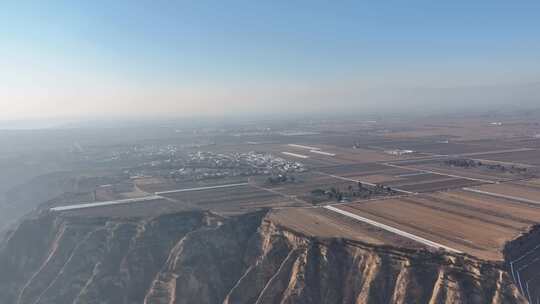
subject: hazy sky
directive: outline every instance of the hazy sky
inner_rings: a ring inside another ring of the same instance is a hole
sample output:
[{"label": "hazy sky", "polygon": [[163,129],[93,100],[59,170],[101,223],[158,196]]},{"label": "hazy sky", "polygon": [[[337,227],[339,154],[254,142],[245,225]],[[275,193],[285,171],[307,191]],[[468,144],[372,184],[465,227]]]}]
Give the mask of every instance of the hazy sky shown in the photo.
[{"label": "hazy sky", "polygon": [[540,1],[289,1],[136,1],[77,1],[16,0],[2,1],[0,12],[0,120],[31,118],[111,116],[146,116],[163,115],[182,116],[261,112],[302,111],[323,111],[329,109],[395,109],[414,104],[451,107],[458,104],[523,102],[540,104],[538,85],[540,81]]}]

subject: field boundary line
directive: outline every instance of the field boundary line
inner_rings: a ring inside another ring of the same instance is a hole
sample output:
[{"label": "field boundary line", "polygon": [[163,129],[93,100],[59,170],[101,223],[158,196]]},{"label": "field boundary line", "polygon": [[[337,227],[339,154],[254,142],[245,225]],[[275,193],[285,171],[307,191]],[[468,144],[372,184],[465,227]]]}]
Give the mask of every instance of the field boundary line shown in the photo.
[{"label": "field boundary line", "polygon": [[[256,183],[251,183],[250,186],[260,190],[269,192],[293,201],[304,204],[310,204],[300,199],[295,195],[291,195],[272,189],[260,186],[255,184]],[[282,209],[287,208],[287,207],[276,207],[272,209]],[[292,208],[302,208],[311,207],[309,206],[305,206],[301,207],[289,207]]]},{"label": "field boundary line", "polygon": [[207,190],[223,188],[233,187],[249,185],[249,184],[250,183],[247,182],[243,183],[238,183],[232,184],[218,185],[212,186],[196,187],[192,188],[180,189],[165,191],[156,192],[153,194],[157,195],[168,194],[184,192],[196,191]]},{"label": "field boundary line", "polygon": [[430,170],[420,169],[403,166],[396,165],[388,163],[381,163],[384,165],[396,168],[409,170],[414,171],[429,173],[437,175],[447,176],[450,177],[463,179],[475,181],[485,183],[493,184],[497,184],[499,182],[489,180],[474,178],[462,176],[451,174],[443,173]]},{"label": "field boundary line", "polygon": [[309,156],[301,154],[290,152],[289,152],[283,151],[285,152],[280,152],[285,155],[294,157],[304,159],[308,159],[309,157]]},{"label": "field boundary line", "polygon": [[163,197],[156,195],[147,196],[138,198],[134,198],[118,200],[100,202],[86,203],[70,205],[54,207],[50,208],[49,210],[54,212],[83,209],[115,205],[120,205],[133,203],[142,202],[153,200],[163,199]]},{"label": "field boundary line", "polygon": [[499,150],[495,150],[480,152],[475,152],[465,153],[455,154],[455,156],[476,156],[496,154],[508,153],[517,152],[524,152],[536,150],[535,148],[531,148],[523,147],[524,148],[505,149]]},{"label": "field boundary line", "polygon": [[526,203],[540,205],[540,201],[529,200],[529,199],[513,196],[495,193],[476,189],[472,188],[464,187],[463,190],[465,191],[482,194],[494,197],[497,197],[516,201]]},{"label": "field boundary line", "polygon": [[404,237],[434,248],[441,249],[441,248],[451,252],[458,253],[463,253],[460,251],[455,249],[429,240],[421,237],[381,223],[369,219],[340,209],[332,206],[324,206],[323,208],[346,216],[357,220],[371,225]]},{"label": "field boundary line", "polygon": [[[331,174],[326,173],[319,171],[313,171],[316,173],[327,176],[332,177],[338,179],[355,182],[359,182],[363,184],[365,184],[369,186],[376,187],[377,185],[373,183],[363,181],[355,179],[349,178]],[[395,191],[403,193],[412,195],[416,195],[418,194],[417,192],[413,192],[397,188],[392,187],[390,186],[391,189]]]}]

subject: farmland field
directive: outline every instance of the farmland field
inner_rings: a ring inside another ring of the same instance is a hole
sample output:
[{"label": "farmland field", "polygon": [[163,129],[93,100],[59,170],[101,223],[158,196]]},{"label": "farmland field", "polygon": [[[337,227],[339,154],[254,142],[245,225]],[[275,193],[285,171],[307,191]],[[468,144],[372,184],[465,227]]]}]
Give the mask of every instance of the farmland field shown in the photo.
[{"label": "farmland field", "polygon": [[[341,206],[339,208],[388,225],[465,252],[488,259],[502,259],[501,251],[505,243],[527,229],[531,224],[540,220],[540,209],[528,206],[522,206],[507,202],[503,199],[480,198],[478,195],[459,192],[449,192],[381,200],[375,200],[359,203],[354,203]],[[512,213],[516,210],[520,210],[520,213]]]}]

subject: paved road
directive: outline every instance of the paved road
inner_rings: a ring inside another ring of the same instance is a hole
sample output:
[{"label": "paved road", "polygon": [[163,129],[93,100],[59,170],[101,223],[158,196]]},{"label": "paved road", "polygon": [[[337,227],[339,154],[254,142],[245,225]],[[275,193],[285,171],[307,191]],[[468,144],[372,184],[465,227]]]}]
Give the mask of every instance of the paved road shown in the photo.
[{"label": "paved road", "polygon": [[87,203],[72,205],[62,206],[50,208],[50,211],[58,212],[62,211],[82,209],[89,208],[99,207],[113,205],[117,205],[134,203],[155,200],[163,198],[157,195],[148,196],[144,197],[127,199],[110,201]]},{"label": "paved road", "polygon": [[309,158],[310,157],[305,155],[289,152],[281,152],[282,154],[294,157],[305,159]]},{"label": "paved road", "polygon": [[372,225],[379,228],[396,234],[401,236],[418,242],[431,247],[439,249],[441,248],[451,252],[462,253],[462,252],[453,248],[434,242],[401,230],[378,222],[368,219],[346,211],[337,208],[332,206],[324,206],[324,208],[332,211],[346,216],[365,223]]},{"label": "paved road", "polygon": [[168,194],[175,193],[205,190],[215,189],[233,187],[249,185],[250,184],[246,182],[244,183],[240,183],[230,184],[220,185],[210,186],[200,187],[181,189],[171,190],[167,191],[155,192],[155,196],[156,195]]},{"label": "paved road", "polygon": [[311,154],[312,153],[328,156],[333,156],[331,157],[337,156],[335,155],[337,154],[328,152],[317,150],[310,150]]},{"label": "paved road", "polygon": [[298,148],[310,150],[320,150],[320,148],[311,146],[308,146],[296,144],[288,144],[288,146],[296,148]]}]

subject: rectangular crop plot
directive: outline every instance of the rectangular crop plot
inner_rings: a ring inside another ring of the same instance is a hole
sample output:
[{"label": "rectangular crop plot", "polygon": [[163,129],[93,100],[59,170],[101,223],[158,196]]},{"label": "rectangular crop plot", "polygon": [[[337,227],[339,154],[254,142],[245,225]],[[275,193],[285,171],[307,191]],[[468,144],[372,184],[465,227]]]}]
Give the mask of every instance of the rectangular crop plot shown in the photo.
[{"label": "rectangular crop plot", "polygon": [[485,259],[498,260],[502,259],[502,250],[506,242],[511,240],[534,224],[540,221],[540,208],[521,204],[501,198],[488,197],[459,190],[430,194],[368,201],[343,205],[338,208],[420,237]]},{"label": "rectangular crop plot", "polygon": [[536,202],[540,205],[540,185],[536,184],[533,182],[522,181],[520,182],[511,182],[505,183],[484,185],[472,188],[470,191],[478,190],[477,193],[485,192],[486,195],[494,196],[498,196],[505,197],[509,199],[515,198],[516,201],[529,202],[533,203]]},{"label": "rectangular crop plot", "polygon": [[294,206],[302,205],[287,197],[273,192],[264,190],[248,185],[240,185],[242,186],[208,189],[204,190],[166,193],[161,195],[174,201],[201,209],[219,212],[241,213],[254,210],[265,207]]},{"label": "rectangular crop plot", "polygon": [[407,171],[401,170],[396,170],[393,168],[386,166],[382,164],[374,163],[362,163],[358,164],[351,164],[335,166],[331,166],[323,167],[319,168],[319,171],[329,174],[344,176],[350,174],[361,175],[365,175],[380,174],[384,173],[389,174],[387,173],[391,171],[395,173],[403,173]]},{"label": "rectangular crop plot", "polygon": [[481,155],[475,155],[475,158],[479,158],[489,160],[499,161],[506,162],[512,162],[531,165],[540,165],[540,150],[529,150],[527,151],[521,151],[511,152],[497,153]]},{"label": "rectangular crop plot", "polygon": [[143,201],[127,204],[120,204],[106,205],[97,207],[81,209],[69,210],[61,212],[62,216],[93,217],[140,217],[157,216],[163,214],[188,211],[195,209],[186,205],[172,202],[166,199],[156,199],[154,200]]},{"label": "rectangular crop plot", "polygon": [[412,192],[428,192],[441,191],[464,187],[474,186],[482,183],[474,181],[458,178],[450,178],[442,176],[438,176],[432,180],[427,180],[414,182],[396,183],[388,183],[389,186]]},{"label": "rectangular crop plot", "polygon": [[224,185],[231,184],[243,183],[247,182],[247,178],[243,177],[227,177],[229,178],[213,179],[194,181],[189,180],[183,181],[176,181],[172,179],[164,178],[143,178],[136,181],[136,185],[142,190],[146,192],[151,193],[181,189],[195,188],[200,187],[208,187]]},{"label": "rectangular crop plot", "polygon": [[477,167],[471,167],[467,168],[448,165],[444,162],[449,158],[439,158],[439,159],[399,162],[398,166],[409,168],[411,170],[424,170],[428,172],[439,173],[437,174],[456,177],[460,177],[479,180],[483,180],[487,182],[492,182],[508,180],[513,178],[520,177],[520,175],[512,174],[508,171],[495,170],[491,169],[490,171],[487,166]]},{"label": "rectangular crop plot", "polygon": [[410,248],[419,248],[423,247],[420,243],[414,242],[391,233],[386,232],[374,226],[360,222],[324,208],[289,208],[287,209],[273,210],[269,216],[269,220],[281,226],[298,232],[305,235],[326,238],[342,238],[377,244],[388,244]]}]

